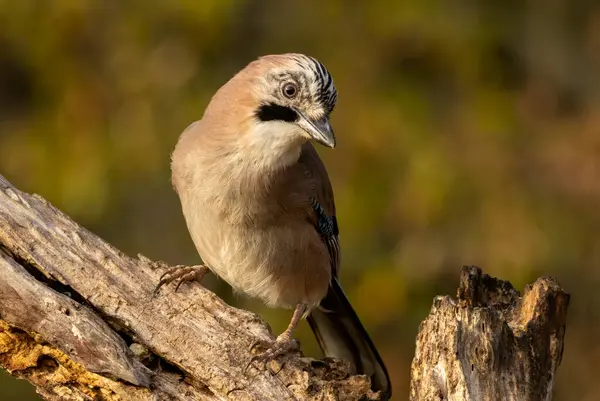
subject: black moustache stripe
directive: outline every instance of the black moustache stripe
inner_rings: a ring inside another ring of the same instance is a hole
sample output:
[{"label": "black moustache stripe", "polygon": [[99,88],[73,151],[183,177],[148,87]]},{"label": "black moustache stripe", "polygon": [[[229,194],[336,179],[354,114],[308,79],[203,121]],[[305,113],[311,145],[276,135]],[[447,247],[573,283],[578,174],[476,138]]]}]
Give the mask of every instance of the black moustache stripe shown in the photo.
[{"label": "black moustache stripe", "polygon": [[257,109],[256,114],[257,118],[261,121],[275,121],[273,120],[288,122],[294,122],[298,120],[298,114],[292,109],[288,107],[278,105],[271,103],[262,105]]}]

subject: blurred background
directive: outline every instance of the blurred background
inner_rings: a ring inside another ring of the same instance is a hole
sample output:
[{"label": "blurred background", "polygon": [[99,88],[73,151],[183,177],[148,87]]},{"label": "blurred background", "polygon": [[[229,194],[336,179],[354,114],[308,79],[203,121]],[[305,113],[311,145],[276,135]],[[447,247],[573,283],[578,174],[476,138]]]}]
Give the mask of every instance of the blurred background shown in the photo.
[{"label": "blurred background", "polygon": [[[199,263],[170,183],[169,157],[180,132],[192,121],[200,118],[210,97],[229,77],[259,55],[294,51],[310,54],[324,63],[333,75],[340,95],[332,120],[340,145],[333,151],[320,148],[335,189],[343,253],[342,284],[383,356],[393,379],[395,399],[407,398],[410,367],[418,325],[427,315],[435,294],[455,294],[461,265],[478,264],[488,273],[511,281],[519,289],[541,275],[554,275],[572,296],[564,356],[555,391],[555,401],[600,400],[600,266],[600,2],[589,0],[501,1],[484,0],[328,1],[186,0],[172,1],[0,0],[0,172],[20,189],[42,195],[73,218],[131,255],[139,253],[174,264]],[[259,303],[234,296],[223,282],[211,277],[204,283],[232,304],[258,312],[279,332],[289,321],[290,311],[269,310]],[[30,385],[1,372],[0,401],[38,399]],[[307,353],[318,356],[318,349],[305,322],[298,335]]]}]

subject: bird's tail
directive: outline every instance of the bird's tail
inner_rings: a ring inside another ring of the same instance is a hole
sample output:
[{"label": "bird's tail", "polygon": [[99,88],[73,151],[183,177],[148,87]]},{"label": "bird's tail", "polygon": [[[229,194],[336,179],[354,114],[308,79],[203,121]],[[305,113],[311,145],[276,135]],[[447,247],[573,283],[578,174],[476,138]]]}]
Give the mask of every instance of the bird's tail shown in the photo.
[{"label": "bird's tail", "polygon": [[391,385],[386,368],[376,349],[345,295],[337,279],[333,277],[327,295],[321,302],[320,307],[312,310],[307,319],[325,356],[349,361],[356,374],[364,374],[371,377],[372,387],[375,391],[382,391],[387,400],[391,395]]}]

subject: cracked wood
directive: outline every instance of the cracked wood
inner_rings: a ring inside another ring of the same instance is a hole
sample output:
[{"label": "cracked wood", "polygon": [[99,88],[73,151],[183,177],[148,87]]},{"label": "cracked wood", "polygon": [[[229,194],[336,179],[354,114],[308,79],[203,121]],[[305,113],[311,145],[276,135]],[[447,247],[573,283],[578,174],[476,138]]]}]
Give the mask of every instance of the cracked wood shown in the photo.
[{"label": "cracked wood", "polygon": [[[273,341],[273,336],[268,326],[255,314],[228,306],[213,293],[197,285],[189,286],[179,292],[165,291],[161,296],[153,297],[152,292],[162,271],[146,258],[131,258],[80,226],[39,196],[22,193],[0,175],[0,281],[0,316],[4,322],[0,329],[0,363],[14,374],[24,377],[36,384],[39,393],[48,399],[80,400],[93,398],[99,394],[109,400],[197,399],[202,400],[379,400],[379,396],[371,392],[368,377],[349,375],[346,364],[338,361],[316,361],[298,354],[288,355],[263,367],[255,366],[245,369],[251,357],[250,347],[256,340]],[[135,353],[136,349],[148,350],[143,358]],[[75,379],[64,381],[65,374]]]}]

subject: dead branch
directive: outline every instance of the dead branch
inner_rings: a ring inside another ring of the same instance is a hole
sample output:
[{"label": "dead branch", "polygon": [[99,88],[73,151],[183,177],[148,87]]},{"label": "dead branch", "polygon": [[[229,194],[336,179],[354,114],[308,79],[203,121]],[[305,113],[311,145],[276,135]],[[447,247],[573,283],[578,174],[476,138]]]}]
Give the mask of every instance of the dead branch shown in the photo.
[{"label": "dead branch", "polygon": [[74,222],[39,196],[22,193],[0,175],[0,365],[13,374],[31,381],[43,397],[52,400],[336,400],[381,399],[371,391],[368,377],[350,375],[344,363],[332,360],[318,361],[304,357],[299,353],[287,355],[264,366],[247,365],[253,355],[249,349],[256,340],[273,340],[270,328],[255,314],[228,306],[214,294],[198,285],[190,285],[176,293],[171,291],[155,298],[152,293],[161,272],[154,263],[143,257],[131,258]]}]

